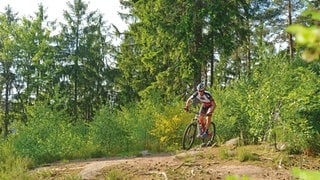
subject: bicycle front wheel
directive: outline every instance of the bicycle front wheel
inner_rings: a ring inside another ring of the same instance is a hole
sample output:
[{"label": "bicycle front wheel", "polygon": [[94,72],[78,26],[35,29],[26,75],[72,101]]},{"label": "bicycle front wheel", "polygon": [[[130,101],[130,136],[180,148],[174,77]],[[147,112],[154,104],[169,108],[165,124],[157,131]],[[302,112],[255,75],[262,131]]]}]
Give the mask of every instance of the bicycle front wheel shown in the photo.
[{"label": "bicycle front wheel", "polygon": [[197,131],[197,123],[195,122],[193,122],[189,124],[185,130],[184,133],[182,141],[182,148],[186,150],[189,150],[192,146],[195,140]]}]

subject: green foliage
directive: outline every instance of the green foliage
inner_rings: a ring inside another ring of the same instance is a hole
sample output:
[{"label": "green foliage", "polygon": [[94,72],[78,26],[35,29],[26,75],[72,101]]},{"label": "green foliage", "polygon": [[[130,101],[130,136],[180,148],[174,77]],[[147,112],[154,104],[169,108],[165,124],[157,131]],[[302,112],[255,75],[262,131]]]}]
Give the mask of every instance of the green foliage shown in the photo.
[{"label": "green foliage", "polygon": [[234,175],[229,175],[224,179],[227,180],[250,180],[250,178],[246,176],[238,177],[240,176]]},{"label": "green foliage", "polygon": [[173,103],[166,106],[163,106],[160,94],[154,91],[153,93],[145,96],[147,97],[140,102],[133,104],[129,104],[118,111],[105,108],[96,116],[94,121],[90,124],[92,142],[96,142],[103,148],[115,153],[124,152],[132,152],[144,150],[161,151],[173,150],[179,148],[184,128],[191,118],[187,113],[182,113],[182,109],[183,105],[179,103]]},{"label": "green foliage", "polygon": [[232,159],[235,155],[235,152],[232,150],[230,150],[226,148],[222,148],[220,149],[219,150],[219,158],[224,160],[228,159]]},{"label": "green foliage", "polygon": [[[247,107],[247,88],[245,84],[239,82],[239,84],[236,84],[237,88],[231,88],[227,90],[225,89],[216,89],[212,90],[212,93],[216,102],[217,106],[213,115],[213,120],[216,124],[217,128],[217,138],[222,142],[230,139],[235,137],[239,137],[242,133],[242,136],[249,132],[249,125],[248,127],[249,122],[248,113],[243,113],[248,110]],[[250,135],[246,136],[247,137]]]},{"label": "green foliage", "polygon": [[83,124],[72,124],[70,120],[65,118],[67,117],[64,113],[52,111],[50,108],[36,104],[33,109],[29,109],[30,117],[27,125],[16,125],[16,131],[11,140],[17,153],[23,157],[28,157],[36,164],[45,163],[65,159],[69,159],[90,157],[94,146],[89,142],[87,137],[88,131],[88,127]]},{"label": "green foliage", "polygon": [[161,95],[160,93],[151,90],[150,94],[145,94],[143,99],[139,103],[131,104],[125,108],[122,109],[120,116],[127,124],[128,127],[130,127],[130,137],[131,147],[136,147],[133,149],[140,150],[146,149],[154,151],[160,151],[160,141],[152,135],[151,131],[154,129],[155,122],[157,121],[156,114],[162,111],[164,107],[162,104]]},{"label": "green foliage", "polygon": [[248,80],[243,79],[233,82],[233,84],[225,89],[212,90],[218,106],[213,116],[218,128],[218,135],[222,136],[222,139],[228,139],[237,136],[243,137],[246,143],[254,142],[269,141],[281,141],[289,143],[289,151],[296,152],[301,152],[306,148],[319,149],[319,143],[314,141],[320,131],[319,120],[319,109],[320,105],[319,90],[319,76],[309,69],[312,65],[307,66],[297,63],[289,64],[283,56],[264,56],[259,65],[257,65],[252,73],[252,78]]},{"label": "green foliage", "polygon": [[116,180],[123,179],[121,180],[131,179],[125,174],[126,173],[122,171],[117,169],[113,169],[115,170],[111,170],[110,173],[109,171],[105,177],[105,180]]},{"label": "green foliage", "polygon": [[157,141],[159,141],[160,145],[163,148],[160,148],[166,150],[164,149],[170,150],[179,149],[181,146],[180,141],[181,143],[181,138],[184,130],[187,125],[193,117],[186,113],[183,113],[182,110],[183,105],[181,103],[177,103],[177,104],[168,105],[163,108],[163,111],[159,111],[155,113],[154,118],[155,118],[155,122],[154,127],[150,132],[153,136],[157,137]]},{"label": "green foliage", "polygon": [[[189,84],[195,83],[200,81],[201,75],[205,74],[206,64],[213,63],[212,56],[216,50],[223,55],[228,54],[246,39],[249,32],[246,26],[245,19],[249,17],[248,12],[250,5],[242,1],[237,3],[190,1],[168,1],[158,0],[141,2],[143,1],[128,0],[124,5],[131,9],[130,14],[133,18],[139,20],[131,23],[122,43],[120,47],[121,52],[117,58],[118,62],[118,66],[124,74],[125,80],[130,82],[129,86],[137,93],[149,91],[160,90],[165,98],[169,99],[176,96],[184,93],[184,88]],[[225,68],[218,72],[223,73]],[[128,97],[133,94],[127,94]]]},{"label": "green foliage", "polygon": [[259,155],[258,155],[254,153],[250,152],[250,150],[243,148],[239,148],[235,151],[237,151],[236,154],[236,158],[241,162],[252,161],[256,161],[260,160]]},{"label": "green foliage", "polygon": [[293,177],[303,180],[319,179],[320,177],[320,171],[304,170],[296,168],[295,167],[292,171],[292,173]]},{"label": "green foliage", "polygon": [[[180,148],[181,137],[186,126],[190,121],[193,115],[182,112],[184,101],[174,99],[169,103],[163,99],[161,91],[152,90],[142,95],[143,99],[138,103],[128,104],[120,109],[112,109],[107,106],[100,110],[91,123],[72,123],[64,111],[37,104],[27,110],[28,114],[27,126],[15,122],[16,133],[12,134],[10,140],[17,154],[23,157],[28,157],[36,164],[45,163],[65,159],[94,157],[104,155],[113,155],[123,153],[133,153],[146,149],[152,151],[170,151]],[[281,56],[275,56],[263,60],[255,69],[250,80],[243,79],[233,82],[232,86],[221,89],[210,89],[217,103],[217,108],[212,117],[217,126],[217,139],[224,141],[237,136],[243,137],[246,143],[265,141],[275,141],[270,134],[277,134],[277,141],[287,142],[290,152],[302,152],[305,148],[319,149],[319,116],[320,98],[318,86],[320,82],[317,74],[310,70],[308,65],[297,63],[289,64],[285,62]],[[242,159],[251,158],[250,154],[243,153]],[[278,112],[278,117],[273,115]]]},{"label": "green foliage", "polygon": [[125,107],[122,107],[122,111],[119,113],[119,117],[126,125],[127,129],[129,133],[129,138],[127,143],[127,147],[132,151],[137,150],[135,151],[146,150],[144,149],[157,151],[159,149],[157,143],[154,143],[154,139],[149,131],[151,130],[154,123],[154,113],[156,110],[156,106],[153,102],[156,98],[156,97],[149,100],[145,100],[139,103],[133,103]]},{"label": "green foliage", "polygon": [[95,144],[100,148],[101,153],[106,154],[110,154],[119,153],[125,151],[127,151],[131,144],[128,144],[129,140],[129,134],[130,128],[126,125],[125,121],[121,119],[118,112],[106,106],[102,109],[99,112],[95,117],[93,122],[90,125],[90,138],[93,144]]},{"label": "green foliage", "polygon": [[[304,50],[302,56],[306,61],[320,60],[320,45],[319,47],[320,39],[320,29],[318,25],[316,24],[311,26],[307,26],[296,24],[292,25],[287,28],[287,31],[296,35],[296,40],[295,38],[296,43],[304,48]],[[307,10],[302,14],[305,16],[309,16],[315,21],[319,22],[320,20],[320,12],[315,10],[309,10],[311,9]]]},{"label": "green foliage", "polygon": [[3,180],[10,179],[27,179],[27,173],[26,173],[28,169],[31,165],[33,163],[27,158],[23,158],[18,154],[14,152],[14,149],[12,145],[6,142],[2,141],[0,143],[0,155],[1,153],[0,160],[0,179],[5,179]]},{"label": "green foliage", "polygon": [[286,123],[286,141],[291,142],[290,145],[293,147],[299,147],[298,152],[302,152],[303,149],[313,147],[312,149],[316,150],[320,148],[320,143],[312,140],[319,136],[320,129],[319,116],[319,112],[320,99],[319,86],[320,82],[319,77],[309,70],[305,68],[299,67],[294,70],[294,73],[290,76],[293,80],[298,81],[296,87],[289,91],[286,97],[282,99],[285,100],[283,104],[282,123]]},{"label": "green foliage", "polygon": [[60,24],[62,32],[58,36],[58,56],[62,56],[64,58],[57,58],[58,63],[55,72],[54,77],[60,80],[56,82],[59,85],[60,93],[67,99],[65,108],[68,109],[74,120],[83,119],[90,121],[93,119],[95,112],[100,110],[103,107],[107,94],[113,89],[107,86],[113,86],[114,75],[118,75],[117,71],[111,71],[104,58],[112,54],[106,52],[110,50],[111,43],[106,40],[107,35],[106,31],[108,27],[102,19],[102,15],[96,11],[89,11],[88,7],[88,3],[82,0],[76,0],[78,1],[67,2],[68,10],[64,11],[64,22]]}]

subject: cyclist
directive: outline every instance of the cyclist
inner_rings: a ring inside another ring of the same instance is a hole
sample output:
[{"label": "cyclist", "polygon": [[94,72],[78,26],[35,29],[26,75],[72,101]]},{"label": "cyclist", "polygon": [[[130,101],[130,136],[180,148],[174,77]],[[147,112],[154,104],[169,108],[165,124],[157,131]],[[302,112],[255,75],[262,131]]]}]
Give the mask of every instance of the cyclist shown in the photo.
[{"label": "cyclist", "polygon": [[[205,86],[203,83],[199,83],[197,87],[197,91],[190,96],[186,102],[185,108],[185,111],[189,111],[189,106],[194,99],[198,99],[202,104],[199,113],[200,113],[199,116],[200,125],[205,125],[205,127],[201,127],[199,128],[204,130],[203,131],[199,131],[198,137],[200,138],[204,138],[208,136],[208,130],[210,126],[211,122],[212,115],[216,107],[216,104],[214,99],[211,94],[207,91],[205,91]],[[204,116],[206,116],[206,121],[204,124]]]}]

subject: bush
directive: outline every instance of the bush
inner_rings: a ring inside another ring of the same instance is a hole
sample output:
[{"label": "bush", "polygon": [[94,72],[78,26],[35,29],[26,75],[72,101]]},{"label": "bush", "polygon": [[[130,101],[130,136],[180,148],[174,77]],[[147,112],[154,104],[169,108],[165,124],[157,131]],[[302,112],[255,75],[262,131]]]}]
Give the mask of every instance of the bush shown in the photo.
[{"label": "bush", "polygon": [[28,177],[27,173],[28,169],[28,168],[32,166],[32,162],[27,158],[23,158],[17,154],[13,151],[14,149],[10,143],[6,142],[1,142],[0,145],[0,155],[1,153],[0,160],[0,179],[27,179]]},{"label": "bush", "polygon": [[123,151],[128,151],[129,146],[128,145],[129,137],[130,131],[129,133],[128,127],[125,123],[120,117],[118,112],[106,106],[102,109],[97,114],[94,119],[94,120],[90,125],[90,138],[93,144],[96,144],[99,148],[102,154],[112,154],[119,153]]},{"label": "bush", "polygon": [[263,141],[277,141],[288,142],[292,152],[301,152],[306,148],[319,149],[319,143],[314,141],[315,137],[320,131],[319,114],[320,116],[320,99],[319,86],[320,82],[319,75],[312,71],[313,64],[308,65],[300,62],[302,60],[297,60],[293,63],[287,63],[285,56],[269,56],[264,59],[254,68],[250,79],[240,79],[224,89],[217,89],[213,90],[213,94],[217,102],[217,108],[213,116],[214,120],[217,125],[217,133],[221,139],[228,139],[241,136],[246,143],[257,143]]},{"label": "bush", "polygon": [[60,112],[53,112],[51,109],[44,107],[37,106],[30,110],[31,114],[26,125],[20,125],[16,124],[16,133],[12,135],[12,139],[11,140],[17,153],[23,157],[29,157],[36,164],[47,163],[64,159],[69,159],[90,157],[94,150],[89,142],[87,137],[88,129],[83,123],[69,123],[72,122],[64,117],[69,117]]},{"label": "bush", "polygon": [[181,146],[181,141],[183,133],[188,123],[190,123],[192,118],[189,113],[183,113],[182,109],[183,105],[176,103],[178,104],[169,105],[164,107],[163,111],[157,112],[154,113],[155,123],[153,129],[150,130],[151,135],[155,136],[160,145],[162,150],[171,150],[179,149]]}]

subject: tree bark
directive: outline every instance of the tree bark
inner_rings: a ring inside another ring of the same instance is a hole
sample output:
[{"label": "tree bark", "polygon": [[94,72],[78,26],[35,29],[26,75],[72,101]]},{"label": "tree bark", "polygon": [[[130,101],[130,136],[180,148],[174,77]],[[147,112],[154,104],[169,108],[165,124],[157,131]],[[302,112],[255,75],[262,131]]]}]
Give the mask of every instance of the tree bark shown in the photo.
[{"label": "tree bark", "polygon": [[[294,49],[293,45],[294,47],[293,42],[293,37],[291,33],[288,34],[289,42],[289,48],[290,60],[292,61],[294,57],[294,50],[292,49]],[[291,0],[289,0],[288,3],[288,24],[289,26],[292,25],[292,5]]]}]

